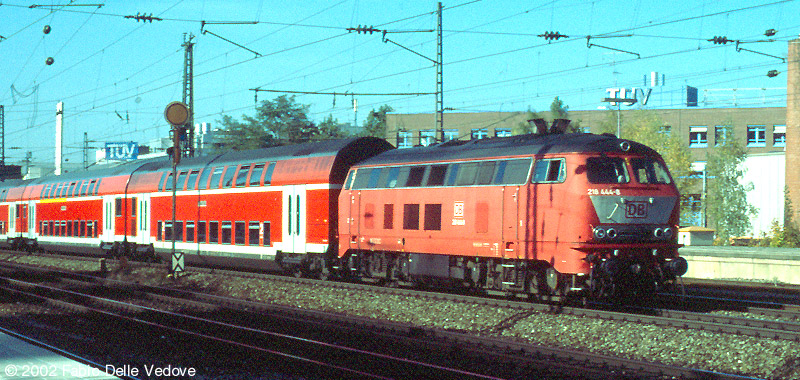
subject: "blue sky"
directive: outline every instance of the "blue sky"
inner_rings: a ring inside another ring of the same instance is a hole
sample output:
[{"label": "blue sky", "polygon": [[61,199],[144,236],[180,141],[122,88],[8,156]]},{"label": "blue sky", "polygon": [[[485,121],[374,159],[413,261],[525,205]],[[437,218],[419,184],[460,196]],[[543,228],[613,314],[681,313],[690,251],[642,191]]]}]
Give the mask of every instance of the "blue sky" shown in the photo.
[{"label": "blue sky", "polygon": [[[362,124],[369,111],[389,103],[399,113],[427,113],[435,111],[435,96],[350,96],[343,93],[434,93],[436,72],[431,59],[436,59],[436,1],[231,1],[201,0],[74,2],[14,0],[0,4],[0,102],[5,108],[6,158],[9,163],[19,162],[30,150],[36,163],[52,163],[56,102],[65,102],[65,155],[70,162],[82,162],[83,133],[88,133],[91,147],[117,141],[144,141],[167,136],[168,127],[162,115],[166,104],[181,99],[184,33],[193,34],[195,121],[216,124],[224,116],[254,115],[254,88],[284,91],[335,92],[340,95],[297,94],[297,102],[311,105],[310,117],[317,122],[332,114],[338,121]],[[646,108],[682,108],[682,86],[696,86],[707,106],[731,106],[734,87],[738,106],[785,106],[786,64],[787,42],[800,34],[798,1],[646,1],[642,0],[552,1],[456,1],[443,3],[444,106],[458,112],[546,110],[557,95],[573,110],[602,108],[607,87],[646,88],[643,77],[653,71],[665,75],[665,86],[654,88]],[[345,30],[362,24],[388,31],[389,42],[382,42],[381,33],[359,34]],[[716,35],[740,41],[739,52],[734,42],[723,45],[707,41]],[[538,35],[550,31],[569,36],[548,42]],[[141,22],[123,16],[152,15],[163,21]],[[259,92],[258,101],[275,98],[281,93]],[[773,37],[763,35],[768,28],[778,30]],[[768,70],[779,70],[779,76],[767,78]],[[221,25],[215,22],[248,22]],[[210,33],[245,47],[239,47]],[[51,33],[42,33],[47,24]]]}]

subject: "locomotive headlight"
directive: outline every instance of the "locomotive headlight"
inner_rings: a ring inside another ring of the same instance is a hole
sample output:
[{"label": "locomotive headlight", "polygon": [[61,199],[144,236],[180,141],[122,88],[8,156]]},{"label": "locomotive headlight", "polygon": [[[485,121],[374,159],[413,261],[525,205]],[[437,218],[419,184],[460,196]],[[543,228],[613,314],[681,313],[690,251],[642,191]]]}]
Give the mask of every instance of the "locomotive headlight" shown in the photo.
[{"label": "locomotive headlight", "polygon": [[613,228],[609,228],[606,230],[606,234],[608,237],[613,239],[614,238],[617,236],[617,231]]},{"label": "locomotive headlight", "polygon": [[664,229],[664,235],[665,239],[670,239],[674,236],[674,232],[672,228],[669,227]]},{"label": "locomotive headlight", "polygon": [[655,228],[653,232],[653,236],[656,238],[662,238],[664,235],[664,230],[660,228]]},{"label": "locomotive headlight", "polygon": [[597,227],[595,227],[593,231],[593,233],[594,237],[598,239],[602,239],[606,237],[606,232],[603,228]]}]

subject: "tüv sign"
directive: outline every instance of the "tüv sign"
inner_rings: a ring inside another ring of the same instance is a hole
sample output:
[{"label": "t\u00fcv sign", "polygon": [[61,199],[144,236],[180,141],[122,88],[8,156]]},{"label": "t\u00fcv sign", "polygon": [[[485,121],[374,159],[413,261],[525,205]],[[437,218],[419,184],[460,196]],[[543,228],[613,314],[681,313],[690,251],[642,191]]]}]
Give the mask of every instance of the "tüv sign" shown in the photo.
[{"label": "t\u00fcv sign", "polygon": [[133,160],[137,159],[138,155],[138,143],[134,142],[116,142],[112,143],[105,143],[106,160]]}]

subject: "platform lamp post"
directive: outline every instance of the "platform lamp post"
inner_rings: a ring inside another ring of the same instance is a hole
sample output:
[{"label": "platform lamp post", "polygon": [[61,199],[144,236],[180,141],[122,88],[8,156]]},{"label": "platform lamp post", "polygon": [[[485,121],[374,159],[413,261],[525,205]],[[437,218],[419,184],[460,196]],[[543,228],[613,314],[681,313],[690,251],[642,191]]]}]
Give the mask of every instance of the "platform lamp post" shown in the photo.
[{"label": "platform lamp post", "polygon": [[172,272],[176,279],[184,269],[184,259],[183,252],[176,252],[175,228],[176,224],[176,204],[177,164],[180,162],[181,152],[180,148],[181,136],[184,131],[185,125],[190,118],[190,110],[188,106],[181,102],[176,101],[169,104],[165,109],[164,114],[165,118],[172,127],[173,145],[171,149],[172,161],[172,221],[170,233],[171,244]]},{"label": "platform lamp post", "polygon": [[629,105],[633,105],[637,102],[637,98],[613,98],[603,98],[602,102],[610,103],[609,105],[613,106],[615,103],[617,106],[617,128],[616,135],[618,139],[620,137],[621,129],[621,103],[629,103]]}]

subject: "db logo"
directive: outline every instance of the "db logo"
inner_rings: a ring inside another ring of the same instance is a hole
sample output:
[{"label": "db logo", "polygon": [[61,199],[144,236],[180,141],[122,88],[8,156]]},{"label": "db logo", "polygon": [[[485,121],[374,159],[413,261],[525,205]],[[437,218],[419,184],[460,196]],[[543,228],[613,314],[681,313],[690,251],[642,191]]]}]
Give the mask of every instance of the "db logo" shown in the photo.
[{"label": "db logo", "polygon": [[631,201],[627,201],[625,206],[626,212],[626,218],[647,218],[647,203],[645,202]]}]

